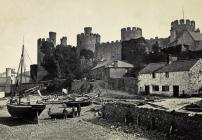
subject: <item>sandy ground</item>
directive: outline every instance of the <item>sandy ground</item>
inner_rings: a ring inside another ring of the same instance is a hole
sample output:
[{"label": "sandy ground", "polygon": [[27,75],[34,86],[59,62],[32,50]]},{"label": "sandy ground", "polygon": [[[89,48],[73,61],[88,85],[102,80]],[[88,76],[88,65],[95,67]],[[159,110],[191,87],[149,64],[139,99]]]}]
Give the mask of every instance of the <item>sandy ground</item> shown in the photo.
[{"label": "sandy ground", "polygon": [[[94,112],[91,112],[90,109],[96,105],[92,105],[87,107],[82,108],[82,113],[80,117],[73,118],[52,120],[48,117],[47,113],[47,109],[53,105],[49,105],[41,114],[39,124],[27,124],[11,119],[7,111],[6,106],[0,109],[0,139],[3,140],[57,140],[55,139],[62,140],[148,140],[157,140],[162,139],[165,137],[157,132],[149,132],[141,128],[134,127],[130,128],[122,124],[109,122],[106,120],[96,117]],[[6,101],[0,100],[0,106],[5,105]]]}]

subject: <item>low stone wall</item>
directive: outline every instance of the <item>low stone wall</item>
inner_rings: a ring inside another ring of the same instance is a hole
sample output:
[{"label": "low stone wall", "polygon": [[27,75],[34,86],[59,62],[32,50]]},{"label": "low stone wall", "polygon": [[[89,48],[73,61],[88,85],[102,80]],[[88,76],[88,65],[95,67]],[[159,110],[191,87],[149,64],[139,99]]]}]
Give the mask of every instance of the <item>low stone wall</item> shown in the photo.
[{"label": "low stone wall", "polygon": [[186,114],[188,113],[183,113],[172,111],[171,112],[163,110],[151,108],[143,108],[134,104],[124,103],[107,103],[103,108],[103,117],[105,118],[113,121],[124,122],[127,120],[127,122],[136,125],[140,125],[152,130],[162,131],[162,132],[167,134],[171,131],[177,135],[184,137],[186,139],[200,139],[202,136],[202,116],[198,114],[192,115]]}]

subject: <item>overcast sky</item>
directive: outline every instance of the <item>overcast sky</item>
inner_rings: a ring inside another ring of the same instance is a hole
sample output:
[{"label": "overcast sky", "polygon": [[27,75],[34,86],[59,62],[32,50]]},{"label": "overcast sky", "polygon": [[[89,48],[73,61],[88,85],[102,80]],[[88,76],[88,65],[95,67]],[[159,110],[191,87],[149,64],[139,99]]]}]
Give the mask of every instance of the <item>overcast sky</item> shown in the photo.
[{"label": "overcast sky", "polygon": [[133,26],[142,28],[144,37],[149,38],[157,36],[162,37],[166,37],[169,35],[170,25],[171,21],[182,18],[182,8],[184,8],[185,14],[185,18],[196,20],[196,26],[202,29],[202,4],[201,0],[0,0],[0,72],[4,71],[6,67],[12,67],[16,68],[18,66],[22,43],[24,37],[25,47],[31,59],[31,62],[28,58],[27,65],[28,68],[30,63],[36,63],[37,57],[37,38],[43,37],[47,38],[49,30],[57,32],[57,43],[59,43],[60,38],[63,36],[67,36],[68,40],[68,44],[76,45],[76,34],[83,32],[83,27],[92,25],[94,33],[99,33],[101,36],[101,41],[103,42],[116,40],[120,40],[120,29],[124,27]]}]

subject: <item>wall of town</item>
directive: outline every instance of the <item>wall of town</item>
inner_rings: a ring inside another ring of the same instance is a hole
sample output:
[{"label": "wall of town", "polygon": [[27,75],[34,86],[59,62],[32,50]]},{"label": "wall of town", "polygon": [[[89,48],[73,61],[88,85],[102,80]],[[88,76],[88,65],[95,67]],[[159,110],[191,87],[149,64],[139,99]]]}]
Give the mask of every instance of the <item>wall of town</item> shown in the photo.
[{"label": "wall of town", "polygon": [[133,125],[143,126],[147,128],[147,129],[160,131],[168,134],[171,129],[171,125],[173,130],[174,128],[176,134],[181,136],[185,139],[197,139],[201,137],[202,137],[202,117],[200,114],[190,115],[188,113],[184,113],[173,111],[168,111],[159,109],[149,108],[145,108],[134,104],[126,103],[108,103],[104,105],[103,110],[103,117],[112,121],[125,122],[126,120],[132,124]]}]

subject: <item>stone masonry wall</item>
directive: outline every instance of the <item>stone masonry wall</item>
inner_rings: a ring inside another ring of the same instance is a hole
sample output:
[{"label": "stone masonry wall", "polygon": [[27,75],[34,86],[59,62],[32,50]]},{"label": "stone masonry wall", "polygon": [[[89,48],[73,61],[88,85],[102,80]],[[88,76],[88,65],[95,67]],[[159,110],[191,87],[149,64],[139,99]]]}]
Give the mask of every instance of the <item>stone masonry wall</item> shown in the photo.
[{"label": "stone masonry wall", "polygon": [[164,110],[149,108],[144,108],[140,106],[134,105],[136,104],[122,103],[108,103],[104,105],[103,110],[103,117],[112,121],[125,122],[126,117],[130,118],[130,122],[135,125],[143,126],[147,128],[148,129],[160,131],[164,133],[168,133],[172,124],[172,128],[176,128],[176,134],[181,136],[185,138],[186,139],[198,139],[202,137],[202,116],[198,114],[199,115],[196,114],[192,116],[187,113],[182,113],[173,111],[169,112]]}]

